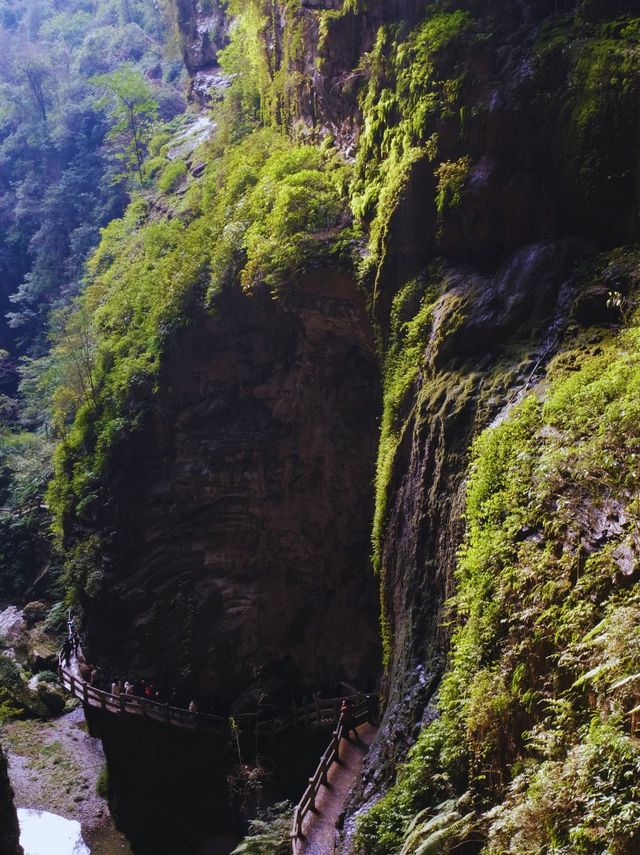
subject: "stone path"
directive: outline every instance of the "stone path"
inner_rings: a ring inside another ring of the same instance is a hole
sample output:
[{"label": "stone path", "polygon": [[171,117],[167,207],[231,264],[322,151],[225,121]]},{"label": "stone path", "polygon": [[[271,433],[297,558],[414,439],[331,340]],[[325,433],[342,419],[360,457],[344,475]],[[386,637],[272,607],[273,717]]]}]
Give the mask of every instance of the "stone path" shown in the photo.
[{"label": "stone path", "polygon": [[377,727],[367,723],[358,727],[358,742],[342,739],[340,745],[340,765],[334,763],[328,773],[328,787],[322,787],[316,800],[316,812],[307,814],[303,826],[304,839],[294,842],[294,855],[334,855],[334,841],[337,821],[347,797],[361,772],[363,761],[377,731]]}]

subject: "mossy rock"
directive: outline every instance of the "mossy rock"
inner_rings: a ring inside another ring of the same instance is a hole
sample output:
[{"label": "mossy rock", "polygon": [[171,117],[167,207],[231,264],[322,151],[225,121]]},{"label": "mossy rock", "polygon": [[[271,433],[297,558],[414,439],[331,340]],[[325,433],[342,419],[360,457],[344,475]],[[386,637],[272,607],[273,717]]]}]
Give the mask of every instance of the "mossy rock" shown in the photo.
[{"label": "mossy rock", "polygon": [[66,699],[62,691],[47,683],[39,683],[37,690],[37,695],[39,699],[45,706],[51,716],[59,716],[64,712]]},{"label": "mossy rock", "polygon": [[23,608],[23,616],[27,626],[30,630],[37,623],[44,620],[48,613],[49,609],[48,605],[41,601],[31,601]]}]

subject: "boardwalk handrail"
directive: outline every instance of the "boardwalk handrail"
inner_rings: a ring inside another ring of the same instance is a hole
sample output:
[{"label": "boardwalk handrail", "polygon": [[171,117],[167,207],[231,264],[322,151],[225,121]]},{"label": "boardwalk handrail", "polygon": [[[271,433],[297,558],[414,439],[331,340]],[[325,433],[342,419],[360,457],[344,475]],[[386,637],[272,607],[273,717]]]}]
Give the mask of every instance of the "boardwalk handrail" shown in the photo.
[{"label": "boardwalk handrail", "polygon": [[221,734],[226,732],[229,720],[223,716],[192,712],[150,699],[122,693],[116,695],[94,687],[81,678],[64,669],[60,662],[59,675],[62,687],[86,705],[109,712],[131,714],[173,725],[193,729],[199,729]]},{"label": "boardwalk handrail", "polygon": [[[290,836],[294,855],[296,850],[295,844],[297,840],[303,837],[302,826],[307,813],[315,811],[316,798],[322,786],[328,786],[328,775],[330,768],[334,762],[339,762],[339,748],[341,739],[345,737],[346,726],[343,713],[340,713],[336,728],[333,732],[331,739],[321,758],[318,766],[313,776],[309,779],[308,784],[300,800],[294,810]],[[371,722],[374,717],[372,711],[374,701],[377,707],[378,695],[354,696],[360,702],[351,707],[351,721],[349,725],[349,729],[357,727],[367,722]]]},{"label": "boardwalk handrail", "polygon": [[[59,657],[59,679],[63,688],[86,705],[109,713],[133,715],[154,720],[169,725],[223,735],[230,731],[230,718],[219,715],[195,712],[150,699],[123,693],[115,694],[96,688],[63,666],[64,658],[62,652]],[[263,736],[274,736],[280,733],[315,727],[327,727],[335,721],[343,701],[348,700],[355,704],[363,695],[324,699],[316,698],[311,702],[298,706],[294,704],[288,709],[274,707],[268,719],[258,720],[259,713],[242,714],[236,718],[256,719],[252,730]]]}]

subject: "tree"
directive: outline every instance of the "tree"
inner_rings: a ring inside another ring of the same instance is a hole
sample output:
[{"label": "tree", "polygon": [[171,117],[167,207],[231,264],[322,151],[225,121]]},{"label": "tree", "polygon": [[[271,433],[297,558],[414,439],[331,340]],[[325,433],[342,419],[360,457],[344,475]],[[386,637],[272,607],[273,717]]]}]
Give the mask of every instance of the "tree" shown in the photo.
[{"label": "tree", "polygon": [[143,165],[150,129],[158,114],[158,101],[154,96],[151,86],[142,73],[128,62],[120,68],[108,74],[96,76],[92,82],[106,92],[111,120],[113,125],[107,137],[122,149],[119,155],[128,171],[135,171],[141,183],[143,180]]}]

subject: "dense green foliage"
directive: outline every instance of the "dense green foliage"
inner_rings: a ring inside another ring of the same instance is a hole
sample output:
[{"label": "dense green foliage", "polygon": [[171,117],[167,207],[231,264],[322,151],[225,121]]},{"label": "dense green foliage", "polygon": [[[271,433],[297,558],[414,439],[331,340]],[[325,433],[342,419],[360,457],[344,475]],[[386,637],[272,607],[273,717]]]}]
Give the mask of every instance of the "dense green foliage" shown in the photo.
[{"label": "dense green foliage", "polygon": [[51,4],[45,0],[6,0],[0,8],[0,185],[4,190],[0,204],[0,272],[4,294],[0,307],[6,311],[6,297],[16,290],[12,320],[22,340],[36,337],[43,346],[49,308],[79,289],[83,262],[99,238],[99,228],[121,213],[127,187],[118,179],[120,144],[103,145],[117,135],[93,79],[104,83],[116,69],[137,69],[138,76],[153,68],[158,78],[152,87],[145,80],[144,89],[152,90],[164,119],[185,108],[183,98],[172,84],[181,70],[181,62],[164,60],[162,45],[168,33],[168,19],[142,0],[125,3],[99,2]]},{"label": "dense green foliage", "polygon": [[30,690],[27,681],[27,676],[14,660],[0,651],[0,724],[9,719],[22,716],[33,717],[48,717],[48,707],[41,692]]},{"label": "dense green foliage", "polygon": [[[366,855],[399,852],[415,815],[424,809],[417,827],[446,811],[438,803],[466,792],[451,815],[451,845],[480,828],[489,852],[551,851],[561,853],[632,852],[640,837],[637,786],[640,755],[635,737],[640,699],[640,602],[635,587],[639,538],[638,399],[640,388],[640,327],[637,318],[628,330],[608,336],[595,348],[578,338],[553,362],[549,392],[542,403],[533,395],[516,407],[502,423],[483,432],[474,443],[471,474],[467,489],[467,536],[458,560],[457,591],[449,606],[455,619],[449,668],[439,692],[439,718],[423,731],[392,791],[361,820],[359,834]],[[633,270],[638,259],[623,256],[615,260]]]},{"label": "dense green foliage", "polygon": [[[42,498],[52,471],[53,430],[51,402],[61,369],[68,373],[72,361],[87,359],[83,349],[52,359],[50,343],[67,326],[67,306],[82,289],[85,260],[100,238],[100,228],[122,212],[132,181],[132,166],[139,179],[152,121],[157,115],[167,120],[185,108],[179,89],[182,64],[177,58],[166,59],[164,47],[171,36],[171,17],[142,0],[129,2],[50,3],[45,0],[7,0],[0,4],[0,309],[0,341],[7,350],[0,352],[0,387],[16,399],[0,395],[0,600],[18,596],[43,570],[57,567],[50,548],[49,519]],[[9,333],[4,318],[7,309],[14,334]]]},{"label": "dense green foliage", "polygon": [[42,497],[52,473],[51,462],[52,443],[46,437],[23,431],[18,432],[0,429],[0,601],[10,601],[24,589],[36,573],[44,569],[50,558],[49,517],[41,506]]}]

